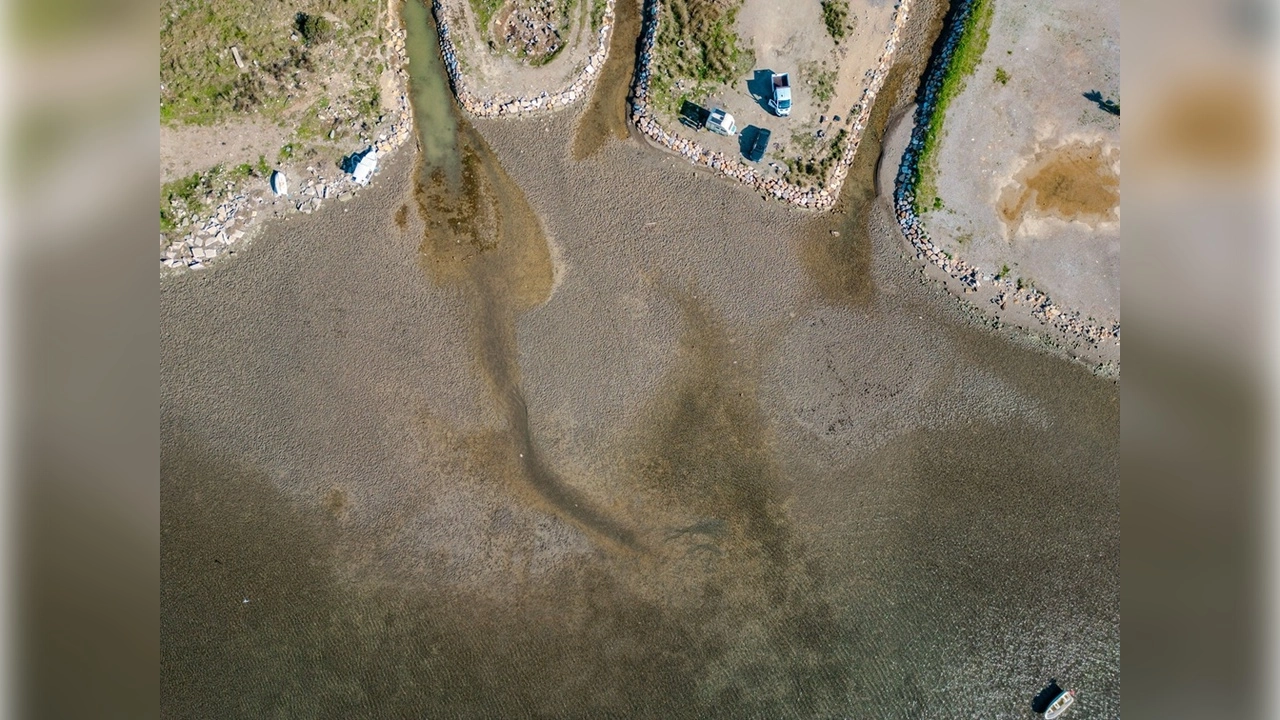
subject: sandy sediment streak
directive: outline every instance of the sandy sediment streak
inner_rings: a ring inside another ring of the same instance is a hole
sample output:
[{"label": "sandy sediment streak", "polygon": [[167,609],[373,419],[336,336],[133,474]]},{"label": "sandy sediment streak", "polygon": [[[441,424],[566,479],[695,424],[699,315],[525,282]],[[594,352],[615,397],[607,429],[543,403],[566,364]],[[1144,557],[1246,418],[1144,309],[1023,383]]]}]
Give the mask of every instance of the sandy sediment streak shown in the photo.
[{"label": "sandy sediment streak", "polygon": [[974,10],[975,2],[965,2],[943,30],[944,37],[939,49],[931,59],[918,92],[918,101],[910,140],[903,152],[894,184],[894,207],[897,221],[904,235],[916,251],[917,259],[929,262],[960,283],[966,293],[976,293],[985,281],[994,287],[989,301],[1003,310],[1010,304],[1028,307],[1034,319],[1094,346],[1104,341],[1120,339],[1119,321],[1099,322],[1058,306],[1043,292],[996,274],[984,273],[977,267],[950,255],[932,241],[916,211],[916,184],[919,178],[919,164],[931,122],[938,111],[942,85],[950,71],[951,61],[965,27],[968,14]]},{"label": "sandy sediment streak", "polygon": [[909,17],[912,0],[899,0],[895,7],[893,27],[876,67],[868,72],[868,84],[854,110],[849,130],[850,138],[824,184],[818,187],[801,186],[782,179],[769,177],[737,159],[704,148],[696,142],[663,128],[649,108],[649,82],[653,69],[653,49],[656,38],[661,0],[645,0],[641,43],[633,85],[631,114],[634,124],[649,138],[695,164],[710,168],[724,176],[749,185],[765,194],[804,208],[824,210],[833,206],[855,157],[877,96],[887,78],[901,34]]},{"label": "sandy sediment streak", "polygon": [[544,91],[533,95],[516,97],[497,95],[488,98],[479,96],[468,88],[460,66],[457,50],[452,39],[449,23],[440,0],[432,0],[432,10],[436,19],[441,52],[452,89],[461,107],[472,116],[488,118],[527,115],[562,109],[586,97],[596,81],[607,56],[614,23],[615,0],[607,0],[595,48],[588,58],[584,68],[567,87],[557,91]]},{"label": "sandy sediment streak", "polygon": [[[326,173],[318,168],[308,166],[304,178],[289,177],[291,192],[285,196],[276,196],[264,181],[258,181],[258,187],[248,189],[229,187],[221,202],[210,211],[207,217],[192,224],[193,230],[167,246],[161,253],[161,271],[180,272],[203,269],[210,262],[232,255],[249,242],[267,217],[280,217],[297,212],[310,213],[320,208],[325,201],[352,195],[361,187],[344,171]],[[389,65],[394,71],[397,102],[395,109],[384,117],[381,130],[366,147],[373,147],[381,158],[401,146],[413,135],[413,118],[408,96],[407,55],[405,45],[405,31],[394,1],[388,3],[386,29],[390,38],[388,46],[392,60]]]}]

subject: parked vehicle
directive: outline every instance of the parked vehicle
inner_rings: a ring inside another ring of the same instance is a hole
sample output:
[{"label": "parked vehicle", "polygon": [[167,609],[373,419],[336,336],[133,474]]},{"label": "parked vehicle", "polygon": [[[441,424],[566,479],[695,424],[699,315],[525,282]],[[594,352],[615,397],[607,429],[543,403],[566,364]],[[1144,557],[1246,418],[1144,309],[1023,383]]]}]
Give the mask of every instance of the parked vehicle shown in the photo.
[{"label": "parked vehicle", "polygon": [[722,108],[715,108],[711,112],[705,124],[705,127],[715,133],[727,136],[734,136],[737,132],[735,121],[732,115],[728,113]]},{"label": "parked vehicle", "polygon": [[772,96],[770,104],[777,116],[782,117],[789,116],[791,108],[791,91],[789,83],[789,77],[787,73],[774,73],[772,76]]},{"label": "parked vehicle", "polygon": [[750,148],[747,153],[747,159],[753,162],[760,162],[763,158],[768,146],[771,135],[771,131],[765,128],[757,128]]}]

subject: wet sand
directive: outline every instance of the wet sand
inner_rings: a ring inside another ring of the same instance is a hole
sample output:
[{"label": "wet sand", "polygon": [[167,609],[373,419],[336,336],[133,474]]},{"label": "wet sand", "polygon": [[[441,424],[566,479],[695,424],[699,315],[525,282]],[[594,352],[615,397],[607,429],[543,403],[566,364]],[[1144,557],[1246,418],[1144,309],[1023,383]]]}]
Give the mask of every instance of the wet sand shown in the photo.
[{"label": "wet sand", "polygon": [[[973,326],[955,300],[920,280],[872,183],[878,144],[866,142],[837,214],[814,215],[783,207],[628,139],[609,137],[575,161],[576,114],[562,113],[533,121],[461,123],[459,182],[439,181],[401,152],[360,198],[275,224],[238,261],[162,284],[162,660],[165,716],[934,717],[951,701],[986,717],[1020,717],[1043,680],[1056,675],[1081,690],[1078,717],[1115,717],[1119,706],[1118,386]],[[896,100],[885,92],[880,125]]]}]

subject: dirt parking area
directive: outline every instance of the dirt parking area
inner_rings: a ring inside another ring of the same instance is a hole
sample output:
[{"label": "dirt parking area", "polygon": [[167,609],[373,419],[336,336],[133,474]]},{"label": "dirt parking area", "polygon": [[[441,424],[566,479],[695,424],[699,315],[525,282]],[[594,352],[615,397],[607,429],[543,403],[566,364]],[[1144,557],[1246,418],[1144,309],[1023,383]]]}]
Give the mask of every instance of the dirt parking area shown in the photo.
[{"label": "dirt parking area", "polygon": [[[744,0],[736,15],[735,30],[740,42],[754,54],[754,64],[731,84],[705,90],[688,81],[673,83],[673,93],[681,107],[686,100],[706,110],[721,106],[734,116],[740,133],[738,137],[722,137],[705,130],[691,131],[687,122],[681,129],[673,116],[666,125],[671,130],[696,134],[697,141],[708,149],[742,157],[754,138],[757,127],[771,131],[769,150],[759,165],[772,167],[777,175],[801,175],[807,163],[821,164],[841,130],[850,129],[854,107],[869,82],[868,73],[876,66],[893,26],[894,4],[889,0],[850,0],[841,40],[837,41],[828,28],[820,2],[792,3],[779,0]],[[794,97],[790,117],[778,117],[769,109],[771,74],[788,72]]]},{"label": "dirt parking area", "polygon": [[924,198],[926,226],[935,243],[990,273],[1008,267],[1010,275],[1045,292],[1060,305],[1104,321],[1118,320],[1120,313],[1120,230],[1119,5],[1075,0],[1033,0],[1016,3],[996,0],[986,52],[961,94],[950,104],[937,157],[937,202]]}]

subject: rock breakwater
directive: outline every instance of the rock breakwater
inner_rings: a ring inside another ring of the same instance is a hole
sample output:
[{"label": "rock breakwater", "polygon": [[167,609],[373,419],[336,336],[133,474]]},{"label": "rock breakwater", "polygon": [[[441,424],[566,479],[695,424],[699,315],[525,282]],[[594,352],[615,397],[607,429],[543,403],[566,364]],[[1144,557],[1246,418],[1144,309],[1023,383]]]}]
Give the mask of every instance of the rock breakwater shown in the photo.
[{"label": "rock breakwater", "polygon": [[955,0],[944,21],[944,27],[927,66],[924,78],[917,92],[917,106],[910,139],[901,159],[895,180],[894,207],[897,220],[904,235],[916,251],[916,259],[930,262],[964,287],[966,293],[977,291],[983,282],[990,283],[995,291],[990,301],[1002,310],[1013,304],[1027,307],[1035,319],[1094,346],[1106,340],[1119,340],[1120,322],[1099,322],[1057,305],[1044,292],[1001,274],[982,273],[980,269],[950,254],[933,242],[916,210],[916,186],[920,177],[922,154],[934,115],[939,109],[940,93],[970,15],[978,4],[973,0]]},{"label": "rock breakwater", "polygon": [[589,56],[584,67],[567,87],[558,91],[543,91],[536,95],[516,97],[501,95],[485,98],[470,90],[463,75],[457,49],[453,42],[449,23],[440,0],[433,0],[431,7],[436,20],[442,57],[453,92],[460,106],[472,116],[486,118],[527,115],[562,109],[586,97],[596,81],[605,62],[614,23],[615,0],[607,0],[598,35],[596,47]]}]

